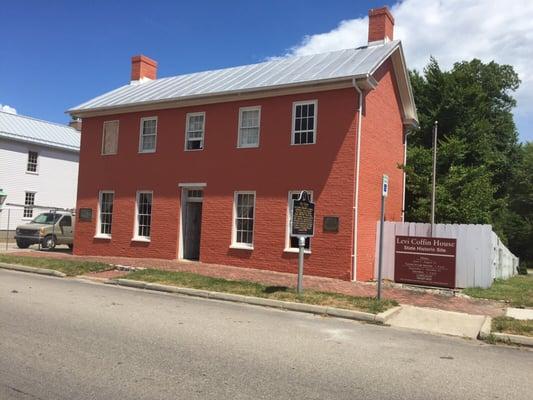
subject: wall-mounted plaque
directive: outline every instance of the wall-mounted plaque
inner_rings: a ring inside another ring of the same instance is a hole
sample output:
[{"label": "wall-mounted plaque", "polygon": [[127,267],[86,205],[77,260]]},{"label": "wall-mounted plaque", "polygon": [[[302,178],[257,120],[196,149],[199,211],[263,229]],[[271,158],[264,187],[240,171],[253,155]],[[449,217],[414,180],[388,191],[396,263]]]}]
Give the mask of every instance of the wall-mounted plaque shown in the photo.
[{"label": "wall-mounted plaque", "polygon": [[335,233],[339,231],[339,217],[335,216],[325,216],[323,219],[323,231],[326,232],[335,232]]},{"label": "wall-mounted plaque", "polygon": [[92,208],[80,208],[79,211],[79,220],[82,221],[92,221]]}]

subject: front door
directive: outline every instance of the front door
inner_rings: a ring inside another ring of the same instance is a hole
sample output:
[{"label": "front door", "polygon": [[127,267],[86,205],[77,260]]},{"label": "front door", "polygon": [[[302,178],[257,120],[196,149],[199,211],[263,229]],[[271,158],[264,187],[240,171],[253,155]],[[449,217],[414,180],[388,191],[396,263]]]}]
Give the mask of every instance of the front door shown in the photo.
[{"label": "front door", "polygon": [[200,250],[201,225],[202,207],[202,202],[195,202],[187,201],[185,205],[184,225],[183,230],[184,234],[183,241],[183,258],[191,260],[199,260]]}]

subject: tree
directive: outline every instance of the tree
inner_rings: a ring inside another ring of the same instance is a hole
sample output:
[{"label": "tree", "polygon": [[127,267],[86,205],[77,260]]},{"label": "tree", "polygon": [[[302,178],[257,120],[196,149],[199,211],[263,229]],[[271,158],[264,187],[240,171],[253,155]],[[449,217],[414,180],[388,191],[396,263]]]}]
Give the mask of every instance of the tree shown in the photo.
[{"label": "tree", "polygon": [[[525,217],[524,210],[531,210],[531,203],[523,204],[531,200],[531,186],[525,187],[523,182],[531,179],[531,174],[524,176],[527,162],[524,153],[531,154],[530,145],[520,146],[512,112],[516,104],[512,94],[519,86],[520,80],[511,66],[498,64],[494,62],[484,63],[477,59],[456,63],[450,71],[442,71],[436,60],[432,58],[421,75],[418,71],[411,72],[411,80],[419,116],[420,129],[411,131],[408,140],[406,202],[406,219],[413,221],[429,221],[430,217],[433,125],[437,120],[439,129],[436,199],[436,221],[443,223],[478,223],[491,224],[503,241],[510,240],[522,243],[530,216]],[[514,243],[509,246],[522,256],[526,250],[523,245],[514,248]],[[519,200],[514,194],[519,187],[524,191]]]}]

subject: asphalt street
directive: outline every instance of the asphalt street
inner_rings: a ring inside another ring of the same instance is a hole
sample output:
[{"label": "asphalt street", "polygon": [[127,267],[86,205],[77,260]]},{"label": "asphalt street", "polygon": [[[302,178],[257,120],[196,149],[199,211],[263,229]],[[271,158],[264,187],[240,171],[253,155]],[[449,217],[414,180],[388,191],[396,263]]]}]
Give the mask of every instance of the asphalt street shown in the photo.
[{"label": "asphalt street", "polygon": [[533,392],[533,350],[502,345],[494,346],[472,340],[426,334],[344,320],[231,303],[129,289],[72,279],[64,279],[0,270],[0,399],[40,399],[44,400],[77,399],[458,399],[530,399]]}]

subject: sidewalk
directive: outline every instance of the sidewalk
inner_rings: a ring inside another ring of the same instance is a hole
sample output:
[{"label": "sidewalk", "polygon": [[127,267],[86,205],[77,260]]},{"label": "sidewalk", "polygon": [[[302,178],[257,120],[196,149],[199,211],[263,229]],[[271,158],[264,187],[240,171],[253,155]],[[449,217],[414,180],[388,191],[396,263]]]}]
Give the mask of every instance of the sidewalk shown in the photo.
[{"label": "sidewalk", "polygon": [[[98,261],[106,263],[166,270],[171,271],[184,271],[209,276],[233,280],[241,280],[252,281],[274,286],[296,286],[296,275],[292,274],[211,264],[206,264],[198,262],[188,262],[173,260],[115,257],[75,256],[65,252],[60,253],[29,251],[9,252],[10,255],[56,258],[75,260]],[[504,315],[505,305],[495,301],[458,297],[384,286],[382,294],[386,298],[396,300],[401,304],[445,310],[477,315],[487,315],[492,317]],[[310,276],[304,276],[304,288],[322,291],[336,292],[356,296],[376,296],[376,285],[371,283],[353,282]],[[94,277],[113,278],[123,275],[115,270],[91,275]]]}]

